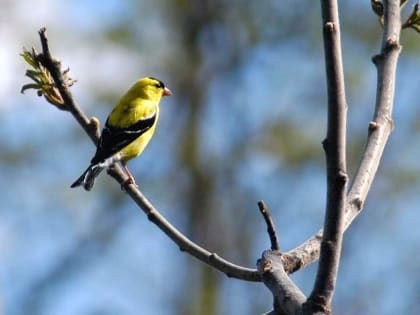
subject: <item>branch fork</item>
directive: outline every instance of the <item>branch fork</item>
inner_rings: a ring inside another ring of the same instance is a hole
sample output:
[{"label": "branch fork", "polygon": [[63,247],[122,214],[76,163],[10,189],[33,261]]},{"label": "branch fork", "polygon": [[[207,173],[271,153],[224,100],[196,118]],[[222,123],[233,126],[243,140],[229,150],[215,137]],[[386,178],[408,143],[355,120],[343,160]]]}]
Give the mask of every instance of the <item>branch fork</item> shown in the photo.
[{"label": "branch fork", "polygon": [[265,285],[268,287],[272,294],[274,299],[273,305],[274,309],[270,314],[302,314],[302,304],[306,301],[306,297],[302,292],[289,277],[285,271],[282,254],[278,251],[267,250],[263,252],[262,257],[258,260],[257,264],[259,272],[262,274],[262,279]]}]

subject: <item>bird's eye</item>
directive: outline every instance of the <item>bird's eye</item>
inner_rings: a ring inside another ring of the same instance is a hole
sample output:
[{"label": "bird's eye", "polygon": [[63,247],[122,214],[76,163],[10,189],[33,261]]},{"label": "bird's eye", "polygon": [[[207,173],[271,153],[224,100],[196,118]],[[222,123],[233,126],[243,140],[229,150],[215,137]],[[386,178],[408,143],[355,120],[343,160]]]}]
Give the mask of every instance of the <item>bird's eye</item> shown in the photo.
[{"label": "bird's eye", "polygon": [[163,82],[153,77],[148,77],[152,82],[150,84],[157,88],[163,88],[161,89],[165,88],[165,86]]},{"label": "bird's eye", "polygon": [[165,87],[164,83],[158,80],[158,82],[154,84],[154,86],[160,89],[164,89]]}]

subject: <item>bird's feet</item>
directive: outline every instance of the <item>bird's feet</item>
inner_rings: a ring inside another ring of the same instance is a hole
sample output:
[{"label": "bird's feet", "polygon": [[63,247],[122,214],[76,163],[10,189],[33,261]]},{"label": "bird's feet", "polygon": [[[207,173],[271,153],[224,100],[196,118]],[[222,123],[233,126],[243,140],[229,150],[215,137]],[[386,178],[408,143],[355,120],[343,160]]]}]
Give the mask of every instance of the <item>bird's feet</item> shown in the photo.
[{"label": "bird's feet", "polygon": [[135,187],[138,187],[133,176],[131,176],[131,173],[128,178],[121,184],[121,189],[122,191],[126,191],[129,185],[135,185]]}]

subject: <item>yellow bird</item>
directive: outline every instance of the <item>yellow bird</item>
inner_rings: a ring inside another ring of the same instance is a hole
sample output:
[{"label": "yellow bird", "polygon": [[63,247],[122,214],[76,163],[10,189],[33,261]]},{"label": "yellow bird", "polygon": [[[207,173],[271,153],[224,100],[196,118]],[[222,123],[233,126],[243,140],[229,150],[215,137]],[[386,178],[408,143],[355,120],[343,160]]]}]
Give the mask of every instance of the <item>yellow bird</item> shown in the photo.
[{"label": "yellow bird", "polygon": [[125,94],[118,102],[108,117],[99,140],[96,152],[85,172],[70,186],[73,188],[79,186],[83,186],[85,190],[89,191],[93,187],[95,178],[99,175],[101,171],[116,162],[120,162],[124,168],[128,176],[127,181],[122,186],[132,184],[136,184],[134,178],[127,167],[127,162],[141,154],[152,137],[159,117],[159,103],[162,97],[172,95],[171,91],[160,80],[150,77],[146,77],[137,81]]}]

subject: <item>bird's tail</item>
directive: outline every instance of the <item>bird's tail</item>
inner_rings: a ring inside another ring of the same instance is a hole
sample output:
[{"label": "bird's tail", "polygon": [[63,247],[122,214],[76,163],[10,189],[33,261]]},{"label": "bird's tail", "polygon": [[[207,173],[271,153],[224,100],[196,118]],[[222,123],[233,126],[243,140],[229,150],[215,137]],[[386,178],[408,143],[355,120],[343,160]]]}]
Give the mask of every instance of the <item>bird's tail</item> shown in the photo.
[{"label": "bird's tail", "polygon": [[94,184],[95,178],[99,175],[101,171],[107,167],[109,165],[104,165],[104,163],[99,163],[97,164],[91,164],[85,171],[71,186],[71,188],[73,188],[84,185],[83,186],[85,190],[90,191],[92,188]]}]

